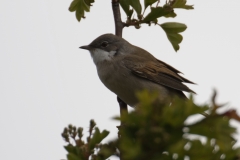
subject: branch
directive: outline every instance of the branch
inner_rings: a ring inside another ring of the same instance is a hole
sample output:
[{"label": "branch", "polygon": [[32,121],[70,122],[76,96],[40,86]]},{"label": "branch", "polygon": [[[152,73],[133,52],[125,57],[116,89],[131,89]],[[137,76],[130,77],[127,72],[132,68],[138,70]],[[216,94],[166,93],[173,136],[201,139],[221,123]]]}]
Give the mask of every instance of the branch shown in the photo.
[{"label": "branch", "polygon": [[121,19],[121,15],[119,5],[119,0],[112,0],[112,6],[114,18],[115,24],[115,35],[120,36],[118,37],[122,37],[122,31],[124,27],[124,24]]}]

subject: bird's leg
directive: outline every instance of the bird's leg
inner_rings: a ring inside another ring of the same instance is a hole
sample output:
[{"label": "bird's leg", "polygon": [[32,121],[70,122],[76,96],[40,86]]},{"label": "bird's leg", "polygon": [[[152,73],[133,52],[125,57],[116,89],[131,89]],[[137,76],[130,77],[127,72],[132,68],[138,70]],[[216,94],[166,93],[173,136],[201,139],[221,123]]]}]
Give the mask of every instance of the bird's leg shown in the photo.
[{"label": "bird's leg", "polygon": [[[127,104],[122,100],[118,97],[117,96],[117,100],[119,104],[120,110],[120,114],[121,118],[124,114],[128,114],[128,111]],[[121,120],[121,125],[122,127],[123,123]]]},{"label": "bird's leg", "polygon": [[[128,112],[127,104],[117,96],[117,100],[119,104],[120,110],[120,117],[124,117],[122,116],[129,113]],[[120,128],[124,126],[122,119],[121,122],[120,126],[117,126],[118,130],[119,130],[118,134],[119,140],[121,139],[120,130]],[[119,156],[120,160],[123,160],[123,156],[121,150],[120,151]]]}]

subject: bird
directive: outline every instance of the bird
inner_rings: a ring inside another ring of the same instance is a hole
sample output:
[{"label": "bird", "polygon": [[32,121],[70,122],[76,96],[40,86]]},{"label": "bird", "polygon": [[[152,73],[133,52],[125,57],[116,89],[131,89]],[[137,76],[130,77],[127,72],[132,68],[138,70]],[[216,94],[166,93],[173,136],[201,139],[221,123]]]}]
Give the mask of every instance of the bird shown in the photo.
[{"label": "bird", "polygon": [[135,93],[145,90],[158,93],[158,100],[163,101],[172,97],[177,96],[183,99],[187,99],[183,91],[187,92],[196,93],[194,91],[187,87],[184,83],[196,84],[195,83],[181,76],[182,72],[181,72],[168,64],[156,58],[151,54],[147,51],[137,46],[133,45],[123,38],[117,36],[113,34],[107,33],[109,34],[104,34],[98,37],[94,40],[88,45],[82,46],[78,48],[84,49],[89,51],[94,63],[95,63],[98,75],[101,81],[107,88],[118,96],[122,100],[127,104],[132,107],[136,107],[138,105],[139,101]]}]

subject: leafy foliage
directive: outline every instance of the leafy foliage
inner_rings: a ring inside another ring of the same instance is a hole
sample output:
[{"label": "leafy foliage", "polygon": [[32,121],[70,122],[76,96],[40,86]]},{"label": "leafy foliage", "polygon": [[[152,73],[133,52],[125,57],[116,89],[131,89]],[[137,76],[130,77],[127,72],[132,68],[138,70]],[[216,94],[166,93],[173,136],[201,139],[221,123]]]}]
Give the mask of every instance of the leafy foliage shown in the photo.
[{"label": "leafy foliage", "polygon": [[134,11],[130,9],[130,1],[128,0],[121,0],[120,3],[120,4],[127,16],[129,18],[132,16],[133,12]]},{"label": "leafy foliage", "polygon": [[[158,24],[158,18],[162,18],[163,17],[167,18],[171,17],[173,18],[177,16],[174,9],[178,8],[179,9],[193,9],[193,5],[186,5],[187,0],[167,0],[165,4],[162,6],[158,6],[160,1],[158,0],[144,0],[144,7],[145,5],[144,11],[141,16],[138,9],[138,12],[132,5],[132,8],[134,8],[138,15],[138,19],[132,18],[131,17],[133,12],[130,8],[130,3],[131,3],[135,0],[120,0],[120,3],[128,18],[126,22],[126,26],[135,26],[135,28],[139,29],[141,24],[142,24],[146,23],[150,25],[153,24],[157,24],[164,27],[161,28],[163,28],[167,35],[168,39],[172,45],[175,51],[178,51],[180,47],[179,46],[183,38],[179,33],[172,30],[176,28],[176,24],[178,23]],[[148,6],[151,6],[151,8],[150,12],[144,16],[144,14]],[[139,7],[139,0],[137,0],[134,2],[138,4]],[[167,28],[172,28],[170,32],[165,31],[170,29]],[[155,8],[152,6],[155,2],[156,4]]]},{"label": "leafy foliage", "polygon": [[[154,95],[150,95],[146,92],[139,95],[139,97],[143,103],[135,111],[124,117],[122,119],[126,126],[121,129],[122,140],[119,144],[124,156],[124,160],[139,159],[139,160],[172,159],[183,159],[187,156],[191,159],[197,160],[202,158],[211,160],[216,159],[234,159],[239,153],[239,148],[232,149],[236,141],[233,137],[233,134],[236,133],[236,129],[230,126],[229,121],[232,117],[229,117],[224,114],[219,114],[216,112],[218,108],[214,109],[210,106],[206,105],[199,106],[193,103],[193,97],[188,101],[183,101],[179,99],[175,99],[174,103],[170,106],[165,104],[151,105],[154,101]],[[208,116],[202,116],[202,119],[192,124],[186,124],[187,118],[196,114],[205,113],[203,112],[208,112]],[[191,135],[197,135],[197,139],[190,139]],[[201,142],[200,137],[205,137],[206,142]],[[135,152],[126,146],[131,146],[131,148],[136,148]]]},{"label": "leafy foliage", "polygon": [[[142,5],[139,0],[120,0],[120,5],[126,14],[127,16],[127,21],[125,22],[125,26],[135,26],[136,29],[139,29],[141,26],[141,24],[156,24],[160,25],[162,29],[166,32],[168,39],[172,45],[175,51],[178,51],[180,47],[179,46],[183,38],[179,33],[181,32],[172,31],[177,28],[176,27],[177,23],[159,24],[158,23],[158,18],[163,18],[161,17],[169,18],[169,17],[173,18],[177,16],[174,9],[193,9],[193,5],[187,5],[187,0],[166,0],[166,2],[163,6],[159,6],[159,0],[144,0],[144,7],[142,7]],[[69,8],[69,11],[74,12],[75,12],[77,20],[81,21],[82,18],[85,18],[85,12],[89,12],[90,11],[90,7],[94,0],[73,0]],[[147,16],[144,16],[145,12],[148,7],[152,7],[151,8],[150,12],[145,15]],[[137,19],[133,17],[132,18],[134,10],[137,14]],[[153,6],[156,2],[156,6],[154,8]],[[142,13],[142,8],[144,8],[144,10]],[[171,28],[170,32],[168,32],[170,29],[168,28]]]},{"label": "leafy foliage", "polygon": [[[190,159],[199,160],[205,159],[206,160],[236,160],[240,159],[240,149],[235,146],[236,141],[233,136],[236,132],[236,129],[230,125],[230,120],[234,119],[239,121],[239,117],[234,110],[229,110],[223,113],[219,113],[219,110],[222,106],[215,103],[216,94],[213,96],[211,105],[195,105],[193,97],[186,101],[176,98],[170,106],[168,103],[161,103],[156,100],[158,94],[150,94],[145,91],[141,93],[137,93],[141,103],[139,105],[133,112],[124,115],[120,118],[118,117],[114,118],[122,121],[124,125],[119,128],[120,137],[106,144],[99,144],[107,135],[107,131],[100,132],[96,127],[94,134],[93,132],[95,125],[90,125],[89,135],[86,143],[81,140],[82,136],[82,128],[78,129],[78,133],[74,133],[74,127],[65,128],[62,135],[67,143],[71,137],[74,139],[76,145],[69,144],[65,147],[68,152],[67,156],[68,160],[87,160],[91,157],[94,160],[102,160],[114,155],[119,156],[117,148],[120,152],[122,160],[131,160],[135,159],[140,160],[157,160],[161,159],[168,160],[177,159],[181,160],[187,157]],[[197,115],[201,116],[199,120],[189,123],[188,118]],[[73,138],[77,134],[78,134],[79,139]]]},{"label": "leafy foliage", "polygon": [[165,23],[158,25],[162,27],[162,28],[165,32],[174,49],[177,51],[180,48],[179,45],[181,42],[183,38],[179,33],[185,31],[187,27],[185,24],[173,22],[167,22],[169,23]]},{"label": "leafy foliage", "polygon": [[85,18],[84,14],[85,12],[89,12],[90,10],[91,3],[95,2],[93,1],[95,0],[73,0],[69,8],[70,13],[71,12],[75,12],[76,17],[79,22],[80,22],[81,18]]},{"label": "leafy foliage", "polygon": [[135,10],[138,15],[141,15],[142,7],[139,0],[120,0],[120,4],[123,9],[128,17],[130,18],[132,16],[133,10],[130,10],[130,6],[131,7]]},{"label": "leafy foliage", "polygon": [[171,0],[170,2],[169,0],[169,5],[173,7],[174,8],[190,9],[194,9],[193,6],[194,5],[186,5],[186,2],[188,1],[184,0]]},{"label": "leafy foliage", "polygon": [[145,9],[149,6],[150,6],[159,0],[144,0],[144,3]]},{"label": "leafy foliage", "polygon": [[[82,141],[83,135],[83,128],[79,127],[78,130],[75,126],[69,125],[68,127],[64,128],[64,130],[62,134],[63,139],[69,144],[63,147],[68,151],[67,158],[69,160],[88,160],[91,156],[93,160],[104,160],[108,158],[109,156],[113,155],[116,149],[115,148],[116,144],[114,144],[114,142],[107,143],[109,144],[100,145],[100,143],[109,133],[108,131],[104,130],[101,132],[96,126],[95,128],[96,124],[92,119],[90,122],[89,131],[89,135],[87,138],[87,142]],[[98,149],[98,153],[96,155],[95,153]]]},{"label": "leafy foliage", "polygon": [[142,22],[145,23],[153,21],[156,21],[156,19],[161,17],[164,16],[168,15],[171,11],[169,10],[164,9],[166,8],[161,7],[157,7],[155,8],[151,8],[151,12],[144,18]]}]

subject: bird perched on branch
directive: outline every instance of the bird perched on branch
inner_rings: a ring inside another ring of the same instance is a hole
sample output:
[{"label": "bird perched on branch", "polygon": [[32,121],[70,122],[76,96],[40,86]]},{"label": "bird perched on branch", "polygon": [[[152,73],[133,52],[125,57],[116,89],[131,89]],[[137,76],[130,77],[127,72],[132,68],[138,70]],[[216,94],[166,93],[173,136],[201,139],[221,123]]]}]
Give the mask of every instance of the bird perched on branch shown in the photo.
[{"label": "bird perched on branch", "polygon": [[91,55],[96,66],[98,75],[103,84],[110,90],[116,94],[119,98],[129,105],[133,107],[137,105],[138,101],[136,96],[136,92],[144,90],[148,90],[150,92],[159,92],[159,100],[163,100],[168,99],[174,96],[177,96],[182,98],[186,98],[183,91],[195,93],[195,92],[188,88],[184,83],[188,83],[195,84],[178,74],[182,73],[164,62],[157,59],[151,54],[147,51],[139,47],[133,45],[124,39],[119,37],[112,34],[105,34],[100,36],[94,40],[88,45],[79,47],[90,51]]}]

